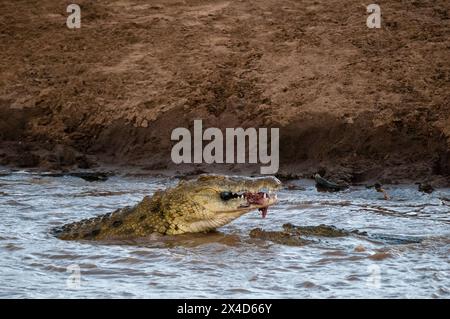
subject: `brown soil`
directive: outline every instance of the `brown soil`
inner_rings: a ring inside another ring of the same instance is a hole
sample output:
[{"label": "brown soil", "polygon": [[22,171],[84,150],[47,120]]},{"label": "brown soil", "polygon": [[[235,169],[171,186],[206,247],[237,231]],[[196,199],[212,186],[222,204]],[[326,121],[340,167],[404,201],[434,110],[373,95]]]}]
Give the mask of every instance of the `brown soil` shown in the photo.
[{"label": "brown soil", "polygon": [[[170,160],[170,133],[174,127],[192,127],[194,119],[203,119],[205,126],[226,127],[280,127],[281,173],[304,177],[320,169],[328,176],[354,182],[377,178],[385,181],[439,179],[449,182],[450,168],[450,2],[446,0],[380,1],[383,18],[381,30],[366,28],[367,10],[361,1],[279,0],[238,1],[176,0],[62,1],[50,0],[2,1],[0,8],[0,164],[48,169],[93,167],[97,163],[140,167],[149,171],[174,167]],[[82,9],[82,28],[70,31],[66,26],[66,5],[77,2]],[[196,170],[215,170],[210,167],[195,167]]]}]

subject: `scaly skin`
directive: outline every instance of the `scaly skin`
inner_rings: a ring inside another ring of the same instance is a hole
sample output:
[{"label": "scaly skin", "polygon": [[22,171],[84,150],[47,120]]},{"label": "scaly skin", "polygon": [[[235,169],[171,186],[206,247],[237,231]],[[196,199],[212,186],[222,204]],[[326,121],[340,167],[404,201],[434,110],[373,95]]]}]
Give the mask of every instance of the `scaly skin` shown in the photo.
[{"label": "scaly skin", "polygon": [[210,175],[201,175],[198,179],[190,181],[182,181],[175,187],[162,191],[158,191],[151,197],[147,196],[134,207],[126,207],[111,213],[93,218],[76,222],[54,229],[53,233],[59,238],[65,240],[93,240],[126,239],[145,237],[155,233],[170,235],[211,231],[228,223],[248,212],[255,209],[263,210],[263,217],[268,207],[277,201],[276,195],[271,195],[266,192],[278,190],[281,186],[280,181],[274,177],[251,178],[230,176]]},{"label": "scaly skin", "polygon": [[316,183],[316,187],[318,191],[338,192],[346,189],[350,186],[346,185],[342,185],[334,183],[325,179],[318,174],[315,174],[314,176]]},{"label": "scaly skin", "polygon": [[376,234],[369,234],[356,230],[350,230],[340,229],[333,226],[324,225],[314,226],[297,226],[289,223],[283,225],[283,231],[266,231],[259,228],[251,230],[250,237],[270,241],[278,244],[292,246],[304,246],[304,245],[316,242],[316,241],[310,239],[317,237],[338,238],[348,236],[352,236],[373,242],[396,245],[420,243],[422,239],[416,237]]}]

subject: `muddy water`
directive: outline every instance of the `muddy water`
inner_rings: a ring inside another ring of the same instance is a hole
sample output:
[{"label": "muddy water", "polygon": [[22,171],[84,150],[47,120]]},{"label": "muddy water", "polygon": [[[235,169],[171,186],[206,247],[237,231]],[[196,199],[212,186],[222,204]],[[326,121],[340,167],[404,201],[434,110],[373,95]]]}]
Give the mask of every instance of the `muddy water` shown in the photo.
[{"label": "muddy water", "polygon": [[[84,242],[65,242],[52,237],[49,233],[50,228],[72,221],[112,211],[119,207],[137,203],[144,195],[177,182],[172,179],[114,177],[105,182],[89,183],[75,177],[44,177],[23,172],[0,175],[0,297],[14,298],[19,297],[117,298],[126,297],[137,298],[212,297],[235,298],[278,297],[301,298],[317,297],[450,298],[450,189],[441,189],[430,195],[418,193],[415,186],[387,186],[393,200],[385,202],[380,194],[362,187],[335,194],[317,193],[310,181],[299,181],[302,190],[284,190],[279,194],[280,203],[270,211],[266,219],[262,219],[257,212],[253,212],[214,233],[205,235],[187,235],[171,238],[159,238],[143,243],[103,244]],[[284,246],[248,237],[251,228],[260,227],[267,230],[279,230],[284,223],[303,225],[327,224],[350,230],[356,229],[380,236],[380,240],[369,240],[355,236],[339,238],[316,238],[314,243],[301,247]],[[80,282],[77,281],[77,266],[80,271]]]}]

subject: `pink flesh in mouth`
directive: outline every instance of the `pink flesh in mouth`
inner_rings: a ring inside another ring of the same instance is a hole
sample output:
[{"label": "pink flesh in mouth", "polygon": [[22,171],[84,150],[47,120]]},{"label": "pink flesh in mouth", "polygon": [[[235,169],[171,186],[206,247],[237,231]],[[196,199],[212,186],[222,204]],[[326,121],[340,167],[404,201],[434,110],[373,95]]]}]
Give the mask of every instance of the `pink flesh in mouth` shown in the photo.
[{"label": "pink flesh in mouth", "polygon": [[[268,201],[268,197],[269,198],[267,194],[263,192],[253,193],[248,192],[244,194],[244,195],[247,200],[248,204],[264,205]],[[263,219],[267,216],[268,208],[269,207],[263,207],[258,209],[261,213]]]},{"label": "pink flesh in mouth", "polygon": [[267,214],[268,210],[268,208],[266,207],[262,208],[257,209],[261,212],[262,218],[265,218]]}]

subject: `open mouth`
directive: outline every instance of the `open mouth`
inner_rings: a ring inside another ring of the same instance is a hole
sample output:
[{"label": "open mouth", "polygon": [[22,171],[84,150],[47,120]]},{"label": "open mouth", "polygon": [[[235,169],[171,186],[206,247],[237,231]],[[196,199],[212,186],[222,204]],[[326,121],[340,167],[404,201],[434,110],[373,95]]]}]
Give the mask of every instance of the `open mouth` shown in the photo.
[{"label": "open mouth", "polygon": [[261,214],[262,218],[266,218],[268,211],[268,207],[272,204],[277,200],[277,195],[271,193],[261,191],[259,192],[241,192],[237,193],[225,192],[221,194],[222,199],[226,200],[239,198],[240,199],[244,199],[247,201],[241,205],[237,208],[244,209],[249,208],[252,206],[259,209],[258,210]]}]

